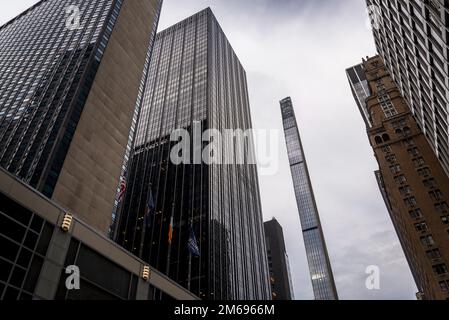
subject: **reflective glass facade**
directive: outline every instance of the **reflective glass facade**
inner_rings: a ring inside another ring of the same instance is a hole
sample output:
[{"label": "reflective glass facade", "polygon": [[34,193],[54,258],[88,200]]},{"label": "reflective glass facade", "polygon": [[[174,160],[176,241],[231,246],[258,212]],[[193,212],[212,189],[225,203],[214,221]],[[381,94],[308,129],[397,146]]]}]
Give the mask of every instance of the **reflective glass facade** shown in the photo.
[{"label": "reflective glass facade", "polygon": [[366,0],[371,12],[374,36],[377,49],[398,88],[410,107],[415,118],[445,169],[449,173],[449,124],[448,120],[449,88],[449,2],[444,0]]},{"label": "reflective glass facade", "polygon": [[[0,27],[0,165],[19,177],[48,196],[52,195],[68,149],[98,68],[122,5],[122,0],[113,1],[107,0],[79,1],[65,0],[47,0],[40,2],[15,19]],[[66,10],[71,5],[76,5],[80,10],[79,28],[74,29],[66,27],[70,17]]]},{"label": "reflective glass facade", "polygon": [[42,268],[53,231],[53,226],[45,221],[39,216],[14,202],[1,192],[0,195],[0,291],[0,300],[31,300]]},{"label": "reflective glass facade", "polygon": [[290,98],[286,98],[280,102],[284,129],[289,159],[300,218],[306,251],[315,298],[317,300],[337,300],[338,297],[328,254],[315,200],[302,145],[297,124],[292,102]]},{"label": "reflective glass facade", "polygon": [[[170,160],[170,151],[174,145],[169,136],[175,129],[183,128],[196,137],[208,129],[251,129],[251,120],[245,72],[210,9],[206,9],[183,21],[157,34],[151,61],[141,115],[137,127],[134,151],[130,161],[127,179],[128,183],[125,198],[119,209],[117,242],[133,252],[201,298],[206,299],[270,299],[269,279],[256,165],[224,165],[188,164],[174,165]],[[200,257],[194,257],[189,251],[187,245],[191,233],[195,234],[200,252]],[[224,154],[232,146],[221,145]],[[150,204],[154,198],[154,209],[148,210]],[[191,154],[196,150],[192,143]],[[149,211],[149,219],[144,216]]]},{"label": "reflective glass facade", "polygon": [[[149,279],[143,279],[141,271],[146,264],[142,261],[87,225],[74,216],[68,232],[62,231],[60,226],[66,211],[1,168],[0,169],[0,300],[152,300],[154,290],[164,292],[164,299],[189,300],[198,300],[198,298],[151,267]],[[66,285],[67,281],[73,284],[73,272],[65,272],[69,266],[79,268],[79,289],[68,289]]]},{"label": "reflective glass facade", "polygon": [[347,75],[351,88],[353,95],[361,113],[367,127],[372,127],[372,121],[371,116],[366,106],[366,99],[370,96],[370,92],[368,82],[365,74],[362,68],[362,63],[346,70]]}]

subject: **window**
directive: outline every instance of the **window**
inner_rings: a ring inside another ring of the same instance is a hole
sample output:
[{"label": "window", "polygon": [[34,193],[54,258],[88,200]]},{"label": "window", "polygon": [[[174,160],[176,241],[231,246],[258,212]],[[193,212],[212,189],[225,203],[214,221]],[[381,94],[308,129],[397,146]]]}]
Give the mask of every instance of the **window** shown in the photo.
[{"label": "window", "polygon": [[435,244],[433,237],[430,235],[426,235],[428,236],[424,236],[420,238],[422,244],[426,246],[431,246]]},{"label": "window", "polygon": [[408,196],[412,194],[412,190],[410,186],[406,186],[399,188],[399,190],[402,196]]},{"label": "window", "polygon": [[411,135],[411,129],[408,127],[404,127],[403,130],[404,136],[408,136]]},{"label": "window", "polygon": [[382,150],[384,153],[388,153],[392,151],[391,146],[387,145],[388,146],[384,146],[383,145]]},{"label": "window", "polygon": [[421,209],[417,208],[419,209],[417,209],[410,211],[409,212],[410,215],[412,219],[418,219],[422,218],[422,213]]},{"label": "window", "polygon": [[376,144],[382,144],[383,142],[382,138],[380,136],[376,136],[375,139]]},{"label": "window", "polygon": [[408,152],[410,156],[415,157],[420,155],[419,149],[415,147],[414,148],[408,149]]},{"label": "window", "polygon": [[400,165],[392,165],[394,166],[390,166],[390,169],[393,174],[397,174],[401,172],[401,168]]},{"label": "window", "polygon": [[448,272],[447,266],[444,264],[438,264],[440,265],[433,266],[433,269],[436,275],[440,275],[447,274]]},{"label": "window", "polygon": [[443,195],[441,191],[440,190],[437,190],[429,192],[429,196],[430,196],[432,200],[437,201],[442,199],[443,197]]},{"label": "window", "polygon": [[415,144],[414,140],[411,138],[404,140],[404,142],[403,142],[406,147],[414,146]]},{"label": "window", "polygon": [[443,292],[449,292],[449,280],[445,280],[447,281],[443,281],[439,282],[440,287]]},{"label": "window", "polygon": [[391,102],[389,101],[385,102],[383,102],[380,104],[382,109],[384,113],[386,118],[390,118],[398,114],[397,110],[395,108]]},{"label": "window", "polygon": [[385,143],[390,141],[391,140],[389,135],[388,134],[384,134],[383,133],[382,138]]},{"label": "window", "polygon": [[423,181],[424,186],[428,188],[435,188],[436,186],[435,180],[432,178],[428,179],[427,179]]},{"label": "window", "polygon": [[387,157],[386,155],[386,160],[387,162],[392,163],[392,164],[397,162],[397,159],[395,155],[388,155]]},{"label": "window", "polygon": [[394,128],[403,127],[407,124],[406,118],[400,118],[400,119],[393,121],[392,124]]},{"label": "window", "polygon": [[381,95],[379,96],[378,97],[378,101],[382,103],[384,102],[388,102],[390,101],[390,97],[387,95]]},{"label": "window", "polygon": [[441,258],[441,254],[439,250],[440,249],[432,249],[434,250],[430,250],[426,252],[427,256],[430,260],[435,260]]},{"label": "window", "polygon": [[430,175],[431,173],[430,169],[428,168],[422,168],[424,169],[419,169],[418,172],[419,175],[425,177]]},{"label": "window", "polygon": [[442,219],[442,223],[445,224],[449,224],[449,216],[444,216],[440,219]]},{"label": "window", "polygon": [[418,168],[419,167],[421,167],[425,165],[425,162],[423,158],[421,156],[420,158],[414,159],[413,162],[414,166]]},{"label": "window", "polygon": [[395,177],[395,182],[400,185],[401,185],[407,182],[407,180],[405,176],[404,175],[400,175],[400,176]]},{"label": "window", "polygon": [[415,225],[415,229],[419,232],[424,232],[428,230],[428,227],[426,223],[424,222],[416,224]]},{"label": "window", "polygon": [[405,198],[404,203],[405,203],[407,207],[413,207],[417,205],[417,202],[415,197],[411,197],[406,199]]},{"label": "window", "polygon": [[449,209],[449,207],[447,203],[445,202],[441,202],[443,203],[439,203],[435,204],[435,207],[437,211],[441,214],[447,213]]}]

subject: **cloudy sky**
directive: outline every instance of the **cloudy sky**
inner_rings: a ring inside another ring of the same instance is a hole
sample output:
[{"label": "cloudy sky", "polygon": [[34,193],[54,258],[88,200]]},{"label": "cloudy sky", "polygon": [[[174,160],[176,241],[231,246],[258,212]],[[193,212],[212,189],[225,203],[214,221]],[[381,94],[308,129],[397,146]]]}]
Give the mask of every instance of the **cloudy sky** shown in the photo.
[{"label": "cloudy sky", "polygon": [[[257,129],[282,129],[279,100],[287,96],[292,97],[296,112],[338,290],[341,299],[415,299],[416,288],[376,183],[373,173],[377,166],[366,135],[365,127],[351,94],[345,74],[345,68],[361,62],[362,57],[375,54],[372,34],[368,27],[364,0],[165,0],[160,23],[161,30],[207,7],[211,7],[247,72],[253,123]],[[266,220],[276,217],[283,227],[290,261],[296,299],[314,299],[312,291],[285,146],[282,142],[279,149],[279,171],[274,175],[260,177],[263,213]],[[0,0],[0,25],[36,2],[34,0]],[[366,268],[372,265],[380,267],[380,290],[368,291],[365,286]]]}]

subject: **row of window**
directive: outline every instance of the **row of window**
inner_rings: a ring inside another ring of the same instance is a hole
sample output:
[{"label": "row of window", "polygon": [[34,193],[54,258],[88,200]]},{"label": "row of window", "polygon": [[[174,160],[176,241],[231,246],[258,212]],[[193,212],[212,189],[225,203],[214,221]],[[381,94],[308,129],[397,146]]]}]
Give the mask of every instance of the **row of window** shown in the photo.
[{"label": "row of window", "polygon": [[[382,148],[387,154],[385,158],[389,163],[393,163],[390,167],[391,172],[396,175],[394,178],[396,183],[400,186],[399,191],[404,198],[404,202],[408,208],[410,208],[409,214],[412,219],[422,219],[423,215],[420,208],[415,208],[418,204],[416,198],[412,195],[413,193],[411,186],[407,185],[407,178],[403,175],[398,175],[402,170],[400,165],[395,163],[397,160],[395,155],[391,154],[391,148],[387,147]],[[447,213],[449,208],[448,204],[445,202],[440,202],[445,198],[440,189],[435,189],[437,186],[434,178],[428,177],[431,173],[429,168],[422,168],[417,170],[419,175],[427,178],[423,180],[424,186],[433,190],[428,192],[430,198],[435,202],[435,209],[441,214]],[[414,166],[419,168],[425,165],[425,160],[421,157],[419,157],[420,153],[418,148],[415,147],[408,149],[409,156],[417,157],[413,159]],[[436,244],[432,235],[428,234],[420,237],[421,244],[427,247],[431,247]],[[432,267],[435,275],[443,275],[449,273],[446,264],[439,264]],[[421,221],[414,224],[414,227],[417,232],[424,233],[430,232],[426,221]],[[433,249],[426,252],[430,260],[435,260],[441,258],[441,254],[439,249]],[[442,216],[442,223],[446,225],[449,224],[449,215]],[[442,290],[445,288],[441,285]]]}]

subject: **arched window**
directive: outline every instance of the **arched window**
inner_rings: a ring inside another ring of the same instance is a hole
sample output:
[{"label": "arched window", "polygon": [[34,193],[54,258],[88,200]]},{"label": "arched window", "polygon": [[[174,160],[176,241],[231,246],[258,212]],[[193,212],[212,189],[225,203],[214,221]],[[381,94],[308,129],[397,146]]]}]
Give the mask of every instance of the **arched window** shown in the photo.
[{"label": "arched window", "polygon": [[383,134],[382,137],[383,141],[386,142],[390,141],[390,138],[388,134]]},{"label": "arched window", "polygon": [[380,136],[376,136],[375,139],[376,144],[382,144],[383,142],[382,138]]},{"label": "arched window", "polygon": [[407,136],[411,135],[411,129],[409,127],[405,127],[403,128],[404,132],[404,135]]},{"label": "arched window", "polygon": [[403,133],[402,129],[398,128],[397,130],[396,128],[396,134],[400,135],[404,134]]}]

